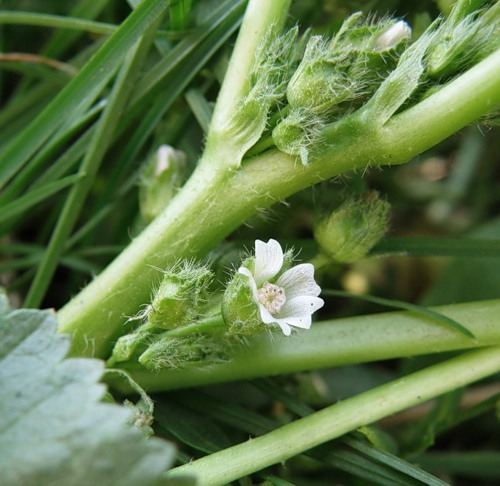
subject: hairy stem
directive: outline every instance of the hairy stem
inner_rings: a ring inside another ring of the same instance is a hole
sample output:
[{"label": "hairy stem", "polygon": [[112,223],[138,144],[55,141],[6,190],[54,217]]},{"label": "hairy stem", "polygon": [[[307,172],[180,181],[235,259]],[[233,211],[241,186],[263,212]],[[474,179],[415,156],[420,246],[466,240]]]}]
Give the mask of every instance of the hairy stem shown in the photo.
[{"label": "hairy stem", "polygon": [[160,216],[99,276],[59,312],[60,331],[74,334],[72,353],[105,357],[111,348],[111,343],[122,331],[126,317],[135,314],[140,305],[149,302],[151,288],[160,276],[151,266],[162,267],[181,258],[204,255],[243,222],[258,211],[309,186],[350,170],[363,169],[370,165],[400,164],[434,145],[500,104],[500,51],[493,54],[430,97],[414,107],[392,118],[382,127],[368,126],[354,115],[341,129],[331,133],[330,145],[307,166],[277,150],[269,150],[260,156],[243,161],[242,169],[233,171],[216,171],[215,167],[231,166],[229,162],[220,165],[219,157],[231,157],[231,153],[207,151],[189,182]]},{"label": "hairy stem", "polygon": [[[145,370],[130,372],[133,378],[150,391],[159,391],[288,373],[322,368],[456,350],[495,345],[500,345],[500,299],[439,307],[435,309],[442,314],[455,319],[470,329],[477,338],[473,340],[435,320],[407,312],[394,312],[338,319],[313,324],[311,329],[290,337],[261,335],[248,340],[247,346],[233,351],[231,361],[200,369],[166,370],[153,374]],[[122,381],[111,385],[122,387]],[[120,388],[121,391],[131,391]]]}]

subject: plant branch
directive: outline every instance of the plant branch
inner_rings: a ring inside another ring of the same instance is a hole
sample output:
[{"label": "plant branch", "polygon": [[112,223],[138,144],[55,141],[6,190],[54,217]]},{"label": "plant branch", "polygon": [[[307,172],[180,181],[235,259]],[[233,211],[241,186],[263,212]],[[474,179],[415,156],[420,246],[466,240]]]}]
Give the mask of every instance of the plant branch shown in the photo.
[{"label": "plant branch", "polygon": [[307,450],[392,414],[473,382],[500,371],[500,347],[494,347],[468,353],[417,372],[330,406],[320,411],[286,425],[272,432],[173,469],[168,474],[169,478],[194,474],[200,486],[206,486],[226,483],[285,460]]},{"label": "plant branch", "polygon": [[281,30],[285,22],[291,0],[275,0],[271,3],[267,0],[250,0],[243,21],[233,53],[221,88],[212,119],[211,130],[224,126],[226,122],[233,115],[235,107],[238,103],[248,92],[248,77],[255,59],[255,54],[263,37],[272,29]]},{"label": "plant branch", "polygon": [[[418,105],[394,117],[382,127],[367,126],[355,113],[334,132],[330,133],[330,145],[307,166],[277,150],[270,150],[259,156],[244,161],[241,170],[218,172],[212,168],[221,162],[211,163],[210,157],[220,157],[213,151],[206,151],[196,171],[183,189],[160,216],[100,275],[59,312],[60,331],[74,334],[72,353],[107,357],[113,341],[124,331],[123,325],[127,316],[134,315],[140,306],[149,302],[151,289],[161,276],[153,267],[163,267],[182,258],[201,257],[255,213],[309,186],[348,171],[358,169],[365,170],[369,165],[400,164],[429,148],[500,104],[500,52],[496,52]],[[229,161],[221,166],[231,166]]]},{"label": "plant branch", "polygon": [[[393,312],[345,318],[316,323],[307,331],[303,331],[292,337],[262,335],[248,340],[247,345],[233,351],[229,362],[202,368],[169,369],[153,374],[144,369],[131,371],[132,378],[150,391],[159,391],[288,373],[367,362],[495,345],[500,345],[500,300],[492,300],[446,306],[435,308],[440,313],[457,320],[467,326],[477,337],[473,340],[435,320],[407,312]],[[121,383],[111,384],[120,387]]]}]

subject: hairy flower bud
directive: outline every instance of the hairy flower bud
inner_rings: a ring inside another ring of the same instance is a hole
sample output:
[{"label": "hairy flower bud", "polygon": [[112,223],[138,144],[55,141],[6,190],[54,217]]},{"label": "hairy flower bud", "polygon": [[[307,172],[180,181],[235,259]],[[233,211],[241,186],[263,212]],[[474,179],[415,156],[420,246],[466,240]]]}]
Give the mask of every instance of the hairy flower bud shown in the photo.
[{"label": "hairy flower bud", "polygon": [[213,273],[205,266],[186,263],[181,267],[177,266],[164,271],[163,279],[152,301],[147,315],[150,323],[160,328],[169,329],[180,327],[191,323],[199,317],[203,306],[208,299],[209,287],[213,278]]},{"label": "hairy flower bud", "polygon": [[139,358],[139,362],[146,368],[152,371],[159,371],[166,368],[200,367],[212,364],[223,362],[229,360],[227,352],[234,344],[227,341],[220,336],[213,336],[198,334],[191,334],[181,337],[173,337],[158,335],[155,339]]},{"label": "hairy flower bud", "polygon": [[405,21],[401,20],[394,24],[388,29],[379,36],[376,41],[376,50],[381,51],[394,48],[396,46],[401,42],[410,38],[411,36],[411,29]]},{"label": "hairy flower bud", "polygon": [[315,227],[314,235],[323,252],[333,259],[341,263],[351,263],[363,259],[372,247],[381,239],[388,229],[388,215],[390,208],[389,202],[379,198],[378,192],[371,192],[360,199],[352,198],[347,200],[328,217],[320,221]]},{"label": "hairy flower bud", "polygon": [[139,183],[139,204],[141,215],[145,222],[150,222],[164,209],[175,194],[176,190],[182,185],[185,179],[186,171],[186,157],[184,153],[175,149],[168,145],[162,145],[146,163],[141,177]]},{"label": "hairy flower bud", "polygon": [[302,164],[307,165],[309,161],[309,153],[312,146],[320,141],[320,137],[321,119],[313,115],[302,109],[291,110],[288,116],[279,122],[272,132],[272,137],[275,144],[278,149],[290,155],[300,157]]},{"label": "hairy flower bud", "polygon": [[112,364],[129,361],[135,359],[146,349],[154,328],[150,323],[144,323],[144,324],[131,333],[121,336],[115,344],[110,358],[108,362],[108,365],[112,366]]}]

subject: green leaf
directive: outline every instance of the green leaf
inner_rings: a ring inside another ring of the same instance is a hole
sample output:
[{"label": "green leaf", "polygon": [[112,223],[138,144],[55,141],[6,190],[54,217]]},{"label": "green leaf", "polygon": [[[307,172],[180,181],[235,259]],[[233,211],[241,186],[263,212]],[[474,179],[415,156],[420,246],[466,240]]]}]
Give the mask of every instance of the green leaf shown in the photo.
[{"label": "green leaf", "polygon": [[0,465],[3,486],[34,485],[94,485],[101,484],[137,485],[164,484],[160,480],[161,475],[172,463],[174,452],[171,444],[156,438],[148,439],[135,428],[126,424],[131,418],[131,411],[121,406],[100,402],[107,389],[98,382],[104,370],[103,362],[92,359],[64,359],[69,349],[69,337],[55,334],[56,326],[55,314],[51,311],[21,310],[9,311],[6,296],[2,293],[0,297],[0,403]]},{"label": "green leaf", "polygon": [[184,29],[188,26],[190,18],[190,13],[192,5],[192,0],[171,0],[170,17],[170,28],[173,30],[180,30]]},{"label": "green leaf", "polygon": [[448,317],[440,313],[422,306],[406,302],[393,299],[386,299],[379,297],[368,295],[354,294],[347,292],[336,290],[326,289],[322,291],[322,295],[330,296],[361,299],[381,305],[406,310],[440,322],[447,326],[451,327],[466,336],[473,339],[475,338],[474,334],[455,320]]},{"label": "green leaf", "polygon": [[500,479],[500,454],[497,450],[490,451],[486,450],[477,452],[435,452],[423,455],[418,457],[418,461],[425,467],[440,473],[454,474],[467,476],[469,480],[468,484],[476,484],[472,478],[493,480],[489,485]]},{"label": "green leaf", "polygon": [[48,198],[54,194],[71,185],[76,182],[84,176],[83,172],[72,175],[44,185],[37,189],[31,191],[3,207],[0,217],[0,223],[3,223],[13,217],[29,209]]},{"label": "green leaf", "polygon": [[204,416],[189,410],[185,407],[177,405],[170,401],[163,400],[156,403],[155,410],[155,418],[161,426],[163,428],[172,434],[182,442],[196,449],[206,453],[212,453],[231,446],[231,442],[222,429],[215,423]]}]

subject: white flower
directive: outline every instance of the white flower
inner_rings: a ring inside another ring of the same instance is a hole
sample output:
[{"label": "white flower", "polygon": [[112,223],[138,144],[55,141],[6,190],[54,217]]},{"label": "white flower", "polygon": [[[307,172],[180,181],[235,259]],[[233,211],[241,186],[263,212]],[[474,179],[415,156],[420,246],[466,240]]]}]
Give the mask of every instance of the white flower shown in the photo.
[{"label": "white flower", "polygon": [[321,291],[314,279],[314,268],[312,264],[300,264],[287,270],[273,283],[268,282],[278,275],[283,265],[284,259],[283,251],[279,243],[271,238],[267,243],[259,240],[255,241],[255,252],[254,273],[244,267],[240,267],[238,271],[249,278],[249,282],[253,292],[254,299],[259,308],[260,317],[265,324],[277,323],[287,337],[291,334],[291,326],[307,329],[311,327],[311,314],[324,305],[324,301],[318,297]]}]

